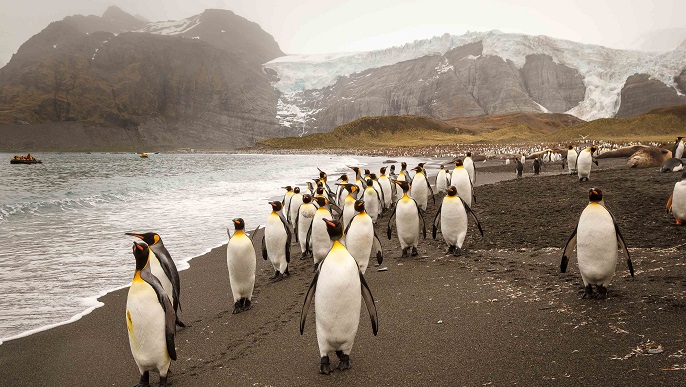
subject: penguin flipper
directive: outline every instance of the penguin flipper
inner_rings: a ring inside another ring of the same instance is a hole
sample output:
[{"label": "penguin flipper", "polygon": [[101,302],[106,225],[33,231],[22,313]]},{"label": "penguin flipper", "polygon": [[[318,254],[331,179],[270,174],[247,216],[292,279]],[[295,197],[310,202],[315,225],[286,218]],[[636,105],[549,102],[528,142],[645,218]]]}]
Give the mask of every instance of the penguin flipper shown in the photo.
[{"label": "penguin flipper", "polygon": [[391,224],[392,222],[395,216],[395,215],[397,208],[397,204],[396,202],[393,206],[393,208],[390,218],[389,216],[389,220],[387,230],[387,236],[390,241],[391,238],[392,231]]},{"label": "penguin flipper", "polygon": [[306,237],[306,245],[309,249],[309,247],[311,243],[311,239],[313,224],[315,222],[311,222]]},{"label": "penguin flipper", "polygon": [[322,260],[318,266],[314,276],[305,297],[302,309],[301,308],[300,325],[300,334],[302,335],[304,331],[304,327],[307,315],[308,312],[316,291],[316,287],[321,266],[323,262]]},{"label": "penguin flipper", "polygon": [[576,245],[577,233],[578,225],[577,225],[568,240],[564,248],[560,266],[560,272],[565,273],[568,265],[569,257],[573,250]]},{"label": "penguin flipper", "polygon": [[348,233],[348,231],[354,220],[357,216],[358,215],[356,215],[352,217],[346,226],[344,231],[344,235],[347,235]]},{"label": "penguin flipper", "polygon": [[597,167],[599,164],[596,158],[594,157],[593,156],[592,161]]},{"label": "penguin flipper", "polygon": [[433,200],[434,206],[436,202],[435,198],[435,194],[429,182],[428,178],[426,178],[425,181],[430,192]]},{"label": "penguin flipper", "polygon": [[464,208],[465,206],[466,211],[470,213],[474,219],[476,223],[480,233],[483,238],[483,231],[479,221],[478,220],[474,211],[460,198],[461,202],[462,201]]},{"label": "penguin flipper", "polygon": [[258,226],[252,233],[250,239],[254,246],[254,239],[257,234],[260,230],[260,225],[258,225]]},{"label": "penguin flipper", "polygon": [[415,199],[412,198],[416,206],[418,212],[418,216],[420,219],[422,223],[423,229],[423,238],[426,239],[427,231],[425,222],[423,214],[423,212],[419,206]]},{"label": "penguin flipper", "polygon": [[298,225],[300,213],[300,206],[297,211],[297,213],[294,225],[295,241],[296,243],[299,242],[298,234]]},{"label": "penguin flipper", "polygon": [[674,194],[670,195],[670,196],[666,205],[666,208],[667,212],[671,212],[672,208],[673,195]]},{"label": "penguin flipper", "polygon": [[374,230],[374,235],[372,248],[372,252],[376,255],[377,261],[378,264],[382,264],[383,260],[383,252],[381,243],[379,238],[375,231]]},{"label": "penguin flipper", "polygon": [[613,216],[613,220],[616,233],[618,241],[621,247],[625,250],[627,257],[627,265],[629,269],[632,278],[633,276],[634,278],[634,270],[629,251],[619,228]]},{"label": "penguin flipper", "polygon": [[152,287],[165,314],[165,340],[169,357],[173,360],[177,359],[174,340],[175,338],[177,316],[171,303],[159,280],[153,275],[148,266],[148,269],[141,272],[141,278]]},{"label": "penguin flipper", "polygon": [[227,234],[229,238],[229,241],[232,237],[232,236],[229,228],[227,226],[226,232],[227,230]]},{"label": "penguin flipper", "polygon": [[268,255],[266,245],[266,236],[263,236],[261,245],[262,255],[264,260],[266,260],[268,259]]},{"label": "penguin flipper", "polygon": [[371,321],[373,333],[376,336],[378,332],[378,317],[374,299],[362,272],[360,270],[359,275],[361,286],[361,293],[369,314]]},{"label": "penguin flipper", "polygon": [[442,202],[438,209],[435,217],[433,222],[432,233],[432,237],[435,241],[436,238],[440,220],[441,214],[442,206]]},{"label": "penguin flipper", "polygon": [[336,204],[333,202],[331,202],[329,203],[332,209],[338,213],[339,217],[341,217],[343,212],[341,208]]}]

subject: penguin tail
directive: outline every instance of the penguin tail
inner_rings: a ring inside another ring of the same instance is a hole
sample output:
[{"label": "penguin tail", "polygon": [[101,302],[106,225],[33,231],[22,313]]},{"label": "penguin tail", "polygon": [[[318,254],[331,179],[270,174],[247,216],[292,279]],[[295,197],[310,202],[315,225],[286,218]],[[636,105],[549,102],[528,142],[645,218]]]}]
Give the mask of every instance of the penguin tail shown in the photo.
[{"label": "penguin tail", "polygon": [[178,318],[178,315],[176,318],[175,324],[180,327],[185,328],[189,326],[185,324],[185,323]]}]

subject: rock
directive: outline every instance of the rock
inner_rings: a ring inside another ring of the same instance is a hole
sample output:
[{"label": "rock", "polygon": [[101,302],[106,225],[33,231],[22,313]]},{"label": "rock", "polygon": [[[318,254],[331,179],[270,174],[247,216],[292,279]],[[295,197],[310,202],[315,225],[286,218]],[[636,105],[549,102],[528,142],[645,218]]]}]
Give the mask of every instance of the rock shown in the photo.
[{"label": "rock", "polygon": [[521,70],[523,80],[531,98],[550,111],[560,113],[568,111],[580,103],[584,98],[586,89],[581,75],[577,70],[564,65],[554,63],[551,56],[541,54],[527,55],[525,64]]},{"label": "rock", "polygon": [[630,117],[646,113],[654,109],[663,107],[686,104],[686,96],[681,96],[672,88],[657,80],[651,80],[649,75],[645,74],[634,74],[627,79],[621,93],[621,104],[615,116],[616,118]]}]

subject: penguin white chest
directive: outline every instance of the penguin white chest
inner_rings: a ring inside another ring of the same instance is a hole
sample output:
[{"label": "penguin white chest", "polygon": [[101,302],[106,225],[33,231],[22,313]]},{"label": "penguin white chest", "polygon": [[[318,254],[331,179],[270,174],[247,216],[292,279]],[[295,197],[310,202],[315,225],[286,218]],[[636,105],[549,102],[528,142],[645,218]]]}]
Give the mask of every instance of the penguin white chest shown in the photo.
[{"label": "penguin white chest", "polygon": [[416,247],[419,239],[419,216],[417,208],[414,201],[408,197],[403,197],[397,202],[396,217],[396,225],[398,236],[401,246],[403,249],[409,246],[413,246]]},{"label": "penguin white chest", "polygon": [[361,286],[357,264],[343,246],[339,245],[334,247],[324,261],[320,270],[315,297],[316,330],[321,357],[329,352],[339,350],[349,353],[353,345],[359,323],[361,303]]},{"label": "penguin white chest", "polygon": [[275,213],[271,213],[268,218],[265,228],[265,243],[267,250],[269,259],[272,263],[275,269],[283,273],[287,265],[285,248],[290,248],[290,246],[286,246],[287,238],[286,230],[279,216]]},{"label": "penguin white chest", "polygon": [[315,214],[317,210],[313,203],[306,203],[301,206],[298,217],[298,237],[302,252],[306,251],[306,240],[307,234],[311,225]]},{"label": "penguin white chest", "polygon": [[227,265],[229,273],[230,284],[234,300],[237,301],[241,298],[251,298],[254,286],[256,265],[256,254],[251,240],[241,231],[240,234],[234,235],[227,244]]},{"label": "penguin white chest", "polygon": [[577,152],[574,150],[569,150],[568,153],[567,157],[568,171],[572,172],[576,171],[577,165],[576,166],[577,160]]},{"label": "penguin white chest", "polygon": [[672,199],[672,212],[675,218],[682,220],[686,220],[686,182],[677,182],[674,187]]},{"label": "penguin white chest", "polygon": [[456,168],[453,172],[452,180],[451,185],[456,187],[458,191],[458,195],[464,200],[467,205],[471,207],[472,201],[472,188],[468,172],[463,168]]},{"label": "penguin white chest", "polygon": [[436,180],[436,191],[440,192],[444,192],[447,190],[448,186],[448,181],[446,173],[444,169],[440,169],[438,173]]},{"label": "penguin white chest", "polygon": [[333,244],[327,232],[326,225],[321,219],[332,219],[330,212],[323,208],[317,209],[313,222],[311,235],[312,247],[312,251],[315,264],[324,259],[330,250]]},{"label": "penguin white chest", "polygon": [[618,254],[618,242],[613,220],[609,212],[602,205],[595,203],[591,203],[584,210],[579,220],[577,231],[577,251],[579,270],[585,285],[589,284],[607,286],[614,275]]},{"label": "penguin white chest", "polygon": [[300,194],[294,194],[292,198],[291,197],[290,206],[288,212],[288,218],[287,220],[292,224],[290,225],[294,225],[296,217],[298,213],[301,204],[303,204],[302,195]]},{"label": "penguin white chest", "polygon": [[467,232],[468,222],[466,211],[461,201],[458,197],[454,197],[446,196],[443,201],[441,212],[441,231],[444,239],[449,246],[456,246],[461,248]]},{"label": "penguin white chest", "polygon": [[585,177],[589,177],[591,170],[592,158],[592,154],[588,151],[582,151],[578,157],[577,163],[577,167],[578,173],[579,178]]},{"label": "penguin white chest", "polygon": [[168,355],[166,343],[165,326],[165,314],[153,288],[138,277],[132,283],[128,293],[126,311],[126,320],[130,346],[132,354],[138,366],[144,370],[158,370],[168,366],[171,360]]},{"label": "penguin white chest", "polygon": [[358,214],[353,220],[349,229],[345,237],[345,245],[348,251],[356,260],[361,271],[364,273],[368,265],[374,238],[373,221],[369,215]]},{"label": "penguin white chest", "polygon": [[390,207],[392,200],[392,189],[390,180],[385,176],[383,176],[379,178],[379,184],[383,192],[383,198],[385,207],[388,208]]},{"label": "penguin white chest", "polygon": [[410,196],[416,200],[418,205],[422,210],[426,210],[428,198],[429,193],[426,179],[423,173],[419,172],[415,175],[410,191]]}]

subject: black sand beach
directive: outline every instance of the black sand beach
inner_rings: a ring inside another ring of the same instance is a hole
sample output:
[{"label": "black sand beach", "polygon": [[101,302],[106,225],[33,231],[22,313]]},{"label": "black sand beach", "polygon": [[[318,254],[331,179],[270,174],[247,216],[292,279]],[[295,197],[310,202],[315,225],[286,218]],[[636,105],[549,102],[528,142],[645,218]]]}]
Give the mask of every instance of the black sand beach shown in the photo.
[{"label": "black sand beach", "polygon": [[[429,239],[420,241],[418,258],[401,258],[397,238],[383,240],[386,272],[372,265],[365,276],[377,302],[380,328],[375,338],[364,311],[352,355],[352,369],[327,376],[318,374],[319,357],[312,310],[303,337],[298,332],[300,309],[312,276],[310,260],[292,260],[290,277],[278,283],[268,283],[272,266],[258,257],[258,270],[252,310],[233,316],[224,246],[191,261],[191,269],[181,272],[183,310],[181,317],[190,327],[178,330],[176,341],[178,360],[172,364],[169,381],[173,386],[244,385],[522,385],[683,385],[686,381],[686,264],[683,260],[686,228],[673,226],[664,206],[680,174],[660,174],[656,169],[628,170],[620,162],[602,161],[601,166],[611,165],[616,167],[592,172],[590,182],[579,183],[575,176],[563,175],[530,177],[477,187],[474,209],[486,231],[482,239],[471,224],[464,257],[447,256],[441,240],[432,241],[430,228],[437,206],[430,203],[426,218]],[[124,316],[127,288],[100,298],[105,304],[77,322],[0,344],[0,384],[8,386],[134,385],[139,374],[129,349]],[[590,186],[602,188],[608,208],[614,213],[632,254],[636,277],[631,279],[621,254],[607,300],[580,299],[583,289],[574,254],[566,274],[559,274],[560,252],[586,203]],[[384,237],[389,214],[380,218],[376,233]],[[298,247],[292,246],[292,256],[299,257]],[[510,172],[513,166],[493,168]]]}]

